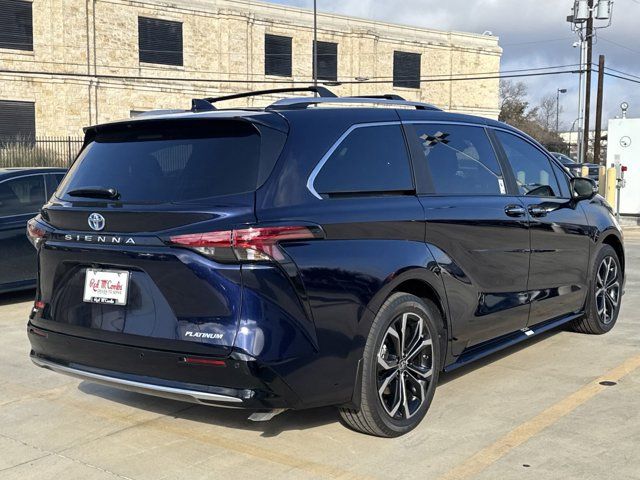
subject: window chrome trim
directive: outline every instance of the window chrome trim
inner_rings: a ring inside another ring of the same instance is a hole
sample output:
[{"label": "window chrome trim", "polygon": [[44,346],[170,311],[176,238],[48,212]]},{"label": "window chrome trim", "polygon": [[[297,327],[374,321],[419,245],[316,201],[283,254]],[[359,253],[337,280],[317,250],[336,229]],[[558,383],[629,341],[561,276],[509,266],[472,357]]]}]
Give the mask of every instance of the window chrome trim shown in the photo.
[{"label": "window chrome trim", "polygon": [[401,121],[391,121],[389,122],[376,122],[355,124],[349,127],[336,141],[329,149],[320,160],[312,171],[306,183],[307,188],[312,195],[321,200],[323,199],[321,195],[315,189],[314,185],[316,178],[330,157],[346,138],[355,130],[361,128],[387,126],[391,126],[395,125],[399,126],[403,125]]},{"label": "window chrome trim", "polygon": [[[48,173],[44,173],[40,172],[42,173],[32,173],[24,175],[19,175],[0,180],[0,184],[10,181],[39,175],[42,176],[46,175]],[[43,180],[44,182],[44,177]]]},{"label": "window chrome trim", "polygon": [[404,124],[441,124],[452,125],[469,126],[483,128],[492,128],[485,124],[480,123],[476,123],[455,121],[449,120],[450,121],[444,120],[407,120],[402,122]]}]

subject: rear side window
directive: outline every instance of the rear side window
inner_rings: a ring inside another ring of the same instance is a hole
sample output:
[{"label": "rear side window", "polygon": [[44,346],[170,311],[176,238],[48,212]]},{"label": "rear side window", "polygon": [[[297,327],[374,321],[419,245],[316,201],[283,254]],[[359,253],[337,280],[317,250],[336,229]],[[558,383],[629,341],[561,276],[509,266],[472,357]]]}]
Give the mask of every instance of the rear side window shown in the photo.
[{"label": "rear side window", "polygon": [[264,127],[260,132],[248,122],[230,121],[209,122],[184,122],[173,125],[169,122],[144,122],[133,130],[99,133],[82,152],[59,187],[57,195],[70,200],[77,198],[67,194],[73,190],[90,187],[113,188],[117,190],[123,203],[164,203],[187,202],[205,198],[236,194],[253,191],[263,183],[271,172],[286,137],[280,132]]},{"label": "rear side window", "polygon": [[502,172],[494,151],[484,129],[479,127],[444,124],[415,124],[414,130],[433,182],[435,193],[447,195],[500,195],[506,193]]},{"label": "rear side window", "polygon": [[411,191],[414,189],[410,165],[403,134],[400,125],[382,125],[355,128],[330,154],[315,180],[314,187],[317,192],[322,194],[353,193],[397,192]]},{"label": "rear side window", "polygon": [[512,134],[501,131],[496,131],[496,135],[503,147],[514,172],[520,194],[528,196],[551,197],[562,196],[549,159],[538,149],[526,141]]},{"label": "rear side window", "polygon": [[0,183],[0,217],[29,214],[33,214],[39,211],[42,206],[45,202],[45,188],[43,175],[30,175],[28,176],[11,179]]}]

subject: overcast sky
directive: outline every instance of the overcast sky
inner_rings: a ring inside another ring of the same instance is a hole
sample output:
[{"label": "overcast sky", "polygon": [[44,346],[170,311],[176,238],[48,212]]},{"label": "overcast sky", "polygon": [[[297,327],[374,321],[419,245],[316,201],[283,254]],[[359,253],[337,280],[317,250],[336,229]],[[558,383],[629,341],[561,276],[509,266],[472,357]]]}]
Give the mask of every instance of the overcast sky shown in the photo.
[{"label": "overcast sky", "polygon": [[[575,64],[579,63],[579,51],[571,46],[577,39],[566,20],[574,0],[317,0],[319,11],[331,12],[428,28],[465,31],[482,33],[488,30],[500,38],[500,44],[504,50],[501,69],[505,70]],[[640,76],[640,0],[615,0],[612,26],[598,31],[598,39],[594,49],[594,63],[598,64],[598,54],[606,55],[606,66]],[[521,79],[528,84],[532,103],[537,103],[542,96],[555,93],[558,88],[566,88],[570,91],[561,100],[565,112],[561,120],[565,128],[569,129],[577,116],[577,99],[578,75],[559,75]],[[631,104],[629,116],[640,117],[640,84],[605,77],[605,118],[620,115],[620,103],[625,100]],[[313,0],[268,0],[274,2],[312,9]],[[593,108],[595,108],[595,87],[598,77],[594,74]]]}]

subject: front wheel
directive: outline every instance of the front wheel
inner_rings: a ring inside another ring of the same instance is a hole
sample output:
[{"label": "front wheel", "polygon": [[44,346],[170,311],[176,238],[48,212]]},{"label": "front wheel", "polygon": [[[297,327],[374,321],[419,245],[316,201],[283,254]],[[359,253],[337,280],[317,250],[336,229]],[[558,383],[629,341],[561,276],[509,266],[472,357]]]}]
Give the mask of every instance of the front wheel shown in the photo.
[{"label": "front wheel", "polygon": [[592,271],[592,276],[585,315],[573,324],[574,330],[581,333],[594,334],[603,334],[609,332],[616,323],[620,309],[622,292],[622,270],[617,253],[611,246],[604,244],[600,248],[595,260]]},{"label": "front wheel", "polygon": [[440,318],[437,307],[431,302],[406,293],[395,293],[383,304],[374,321],[364,350],[361,398],[361,408],[357,410],[342,408],[340,412],[343,420],[349,427],[360,432],[383,437],[396,437],[408,432],[417,426],[426,414],[434,394],[439,374],[440,346],[437,326]]}]

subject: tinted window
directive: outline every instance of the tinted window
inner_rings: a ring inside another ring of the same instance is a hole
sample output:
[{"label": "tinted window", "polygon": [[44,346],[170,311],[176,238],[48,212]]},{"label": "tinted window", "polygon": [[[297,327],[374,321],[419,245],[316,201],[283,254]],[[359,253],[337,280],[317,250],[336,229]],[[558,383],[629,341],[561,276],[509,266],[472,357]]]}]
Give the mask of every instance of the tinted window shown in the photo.
[{"label": "tinted window", "polygon": [[414,190],[409,161],[402,131],[400,125],[357,127],[338,145],[322,168],[314,183],[315,190],[320,193],[379,192],[406,191]]},{"label": "tinted window", "polygon": [[552,162],[552,167],[557,181],[559,186],[559,192],[558,196],[565,198],[570,198],[570,190],[568,182],[568,176],[566,170],[557,164]]},{"label": "tinted window", "polygon": [[6,216],[37,213],[45,202],[45,195],[44,176],[40,175],[32,175],[30,176],[22,177],[9,180],[0,183],[0,216]]},{"label": "tinted window", "polygon": [[292,41],[291,37],[273,35],[265,34],[265,75],[272,75],[290,77],[292,74]]},{"label": "tinted window", "polygon": [[33,51],[32,2],[17,0],[0,0],[0,48],[18,50]]},{"label": "tinted window", "polygon": [[483,128],[455,125],[417,124],[413,126],[433,181],[435,193],[440,194],[477,194],[494,195],[506,193],[501,169],[489,140]]},{"label": "tinted window", "polygon": [[31,102],[3,100],[0,100],[0,143],[17,139],[28,139],[32,140],[35,136],[35,103]]},{"label": "tinted window", "polygon": [[240,122],[210,122],[176,125],[172,128],[161,127],[154,121],[146,125],[139,125],[135,131],[107,133],[99,134],[82,152],[63,181],[57,195],[72,199],[68,194],[71,190],[93,186],[115,188],[120,194],[120,201],[136,203],[158,203],[181,202],[211,197],[254,191],[267,177],[272,169],[283,142],[284,135],[265,127],[262,131],[263,139],[251,124]]},{"label": "tinted window", "polygon": [[60,183],[64,177],[64,174],[60,173],[61,174],[52,174],[51,177],[52,180],[51,185],[54,190],[55,190]]},{"label": "tinted window", "polygon": [[524,140],[514,135],[505,132],[497,131],[496,134],[502,145],[513,169],[519,191],[521,195],[539,196],[548,197],[560,196],[561,193],[549,160],[540,150]]},{"label": "tinted window", "polygon": [[417,53],[394,51],[393,68],[393,87],[417,88],[416,89],[420,88],[420,65],[421,55]]},{"label": "tinted window", "polygon": [[318,73],[317,78],[323,80],[337,81],[337,50],[338,46],[337,43],[319,41],[317,44],[317,55]]},{"label": "tinted window", "polygon": [[183,50],[182,23],[152,18],[138,17],[139,51],[139,58],[140,62],[160,64],[175,65],[179,66],[183,65]]}]

